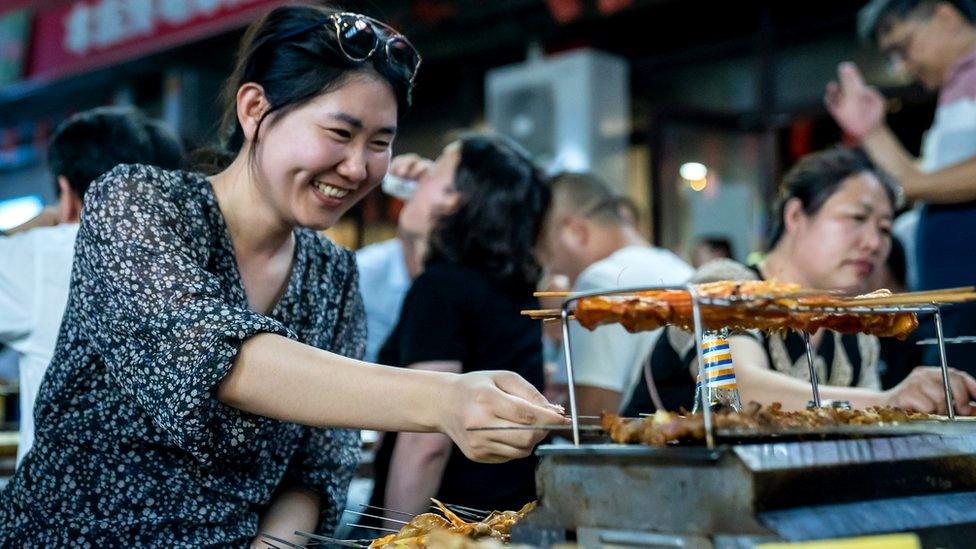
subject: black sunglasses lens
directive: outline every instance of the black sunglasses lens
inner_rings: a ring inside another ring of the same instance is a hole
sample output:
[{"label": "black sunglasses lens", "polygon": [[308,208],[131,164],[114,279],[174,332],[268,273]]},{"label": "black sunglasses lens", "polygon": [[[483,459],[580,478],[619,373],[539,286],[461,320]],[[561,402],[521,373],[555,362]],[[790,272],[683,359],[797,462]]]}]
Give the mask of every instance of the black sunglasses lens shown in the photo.
[{"label": "black sunglasses lens", "polygon": [[346,55],[357,61],[366,60],[375,49],[378,38],[372,25],[362,17],[344,16],[338,20],[338,37],[339,43]]},{"label": "black sunglasses lens", "polygon": [[392,38],[388,44],[388,55],[393,64],[403,68],[408,75],[413,76],[420,62],[420,56],[414,47],[408,42],[401,38]]}]

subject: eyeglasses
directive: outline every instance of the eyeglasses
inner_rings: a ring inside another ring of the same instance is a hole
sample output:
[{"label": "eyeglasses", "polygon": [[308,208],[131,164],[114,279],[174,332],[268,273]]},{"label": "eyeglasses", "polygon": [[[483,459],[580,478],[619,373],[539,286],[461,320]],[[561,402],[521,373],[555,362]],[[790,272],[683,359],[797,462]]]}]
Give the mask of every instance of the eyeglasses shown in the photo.
[{"label": "eyeglasses", "polygon": [[389,65],[403,75],[412,84],[421,64],[421,56],[414,46],[400,33],[388,25],[371,17],[349,12],[331,14],[326,20],[317,22],[277,36],[281,40],[294,37],[318,27],[323,26],[334,33],[336,44],[340,52],[349,60],[358,63],[364,62],[380,50],[380,41],[385,40],[382,50]]},{"label": "eyeglasses", "polygon": [[893,73],[899,72],[908,56],[908,51],[912,48],[919,29],[915,27],[909,27],[908,31],[896,40],[889,39],[889,43],[881,50],[886,60],[888,70]]}]

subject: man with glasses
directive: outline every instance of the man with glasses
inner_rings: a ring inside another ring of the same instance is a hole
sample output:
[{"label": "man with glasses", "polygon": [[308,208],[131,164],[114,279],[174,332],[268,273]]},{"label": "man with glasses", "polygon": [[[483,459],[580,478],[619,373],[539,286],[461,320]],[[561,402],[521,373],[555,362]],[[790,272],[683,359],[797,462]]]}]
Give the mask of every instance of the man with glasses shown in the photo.
[{"label": "man with glasses", "polygon": [[[589,174],[562,174],[552,179],[550,207],[540,240],[540,255],[549,274],[567,276],[574,291],[645,285],[675,285],[687,282],[693,270],[673,252],[652,246],[622,214],[619,200],[602,181]],[[588,331],[571,322],[571,337],[578,411],[587,415],[618,411],[622,395],[629,394],[631,386],[635,384],[643,362],[660,334],[660,330],[630,334],[618,325],[607,325]]]},{"label": "man with glasses", "polygon": [[[828,109],[842,130],[858,140],[874,162],[899,180],[907,199],[917,201],[917,209],[907,214],[910,219],[917,215],[917,225],[905,234],[909,289],[920,290],[971,285],[976,281],[976,27],[974,23],[976,8],[971,0],[873,0],[859,12],[858,26],[862,38],[874,42],[887,57],[892,69],[906,75],[931,90],[938,90],[938,104],[933,125],[925,135],[921,159],[916,159],[904,148],[884,121],[885,111],[884,97],[874,88],[866,85],[856,67],[850,63],[840,64],[838,81],[828,83],[825,100]],[[946,312],[944,323],[948,335],[976,335],[976,311],[971,307],[958,307]],[[976,371],[976,345],[963,345],[950,348],[950,363],[971,372]],[[933,354],[925,360],[938,360]]]}]

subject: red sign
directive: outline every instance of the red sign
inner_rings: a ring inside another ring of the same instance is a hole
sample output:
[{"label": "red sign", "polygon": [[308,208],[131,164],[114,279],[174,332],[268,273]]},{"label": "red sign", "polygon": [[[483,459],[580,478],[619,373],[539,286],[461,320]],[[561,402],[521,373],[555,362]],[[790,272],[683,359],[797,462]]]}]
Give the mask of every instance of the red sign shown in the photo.
[{"label": "red sign", "polygon": [[28,77],[46,79],[89,70],[142,56],[245,25],[276,5],[285,4],[288,0],[76,0],[67,4],[59,5],[38,12],[28,72]]}]

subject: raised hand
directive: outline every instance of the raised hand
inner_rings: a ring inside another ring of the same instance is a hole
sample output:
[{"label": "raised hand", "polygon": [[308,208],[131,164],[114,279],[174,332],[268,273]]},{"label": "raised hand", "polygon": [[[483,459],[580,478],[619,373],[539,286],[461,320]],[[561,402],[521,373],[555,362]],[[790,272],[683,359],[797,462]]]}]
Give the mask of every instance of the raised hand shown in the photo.
[{"label": "raised hand", "polygon": [[860,72],[853,63],[845,62],[838,66],[838,81],[832,81],[827,84],[824,100],[826,107],[841,129],[859,141],[883,125],[885,114],[885,100],[877,89],[866,84]]}]

